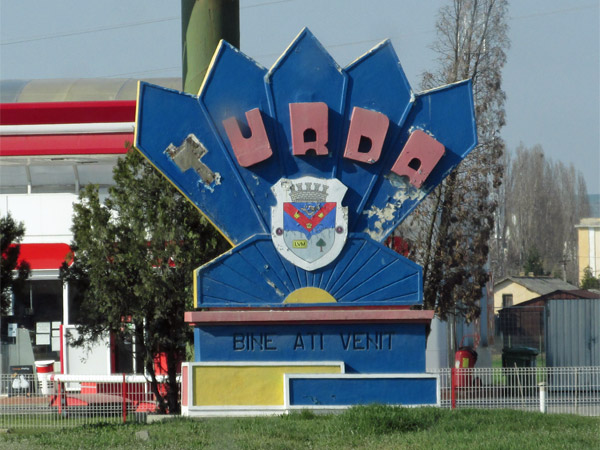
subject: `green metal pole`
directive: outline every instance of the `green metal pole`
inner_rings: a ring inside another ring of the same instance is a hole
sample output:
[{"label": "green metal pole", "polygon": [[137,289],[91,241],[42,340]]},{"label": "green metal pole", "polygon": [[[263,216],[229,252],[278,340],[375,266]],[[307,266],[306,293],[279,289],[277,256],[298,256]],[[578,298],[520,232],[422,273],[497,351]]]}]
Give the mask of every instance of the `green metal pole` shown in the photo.
[{"label": "green metal pole", "polygon": [[239,0],[181,0],[182,40],[182,72],[183,90],[194,95],[198,94],[214,52],[220,40],[223,39],[239,49]]}]

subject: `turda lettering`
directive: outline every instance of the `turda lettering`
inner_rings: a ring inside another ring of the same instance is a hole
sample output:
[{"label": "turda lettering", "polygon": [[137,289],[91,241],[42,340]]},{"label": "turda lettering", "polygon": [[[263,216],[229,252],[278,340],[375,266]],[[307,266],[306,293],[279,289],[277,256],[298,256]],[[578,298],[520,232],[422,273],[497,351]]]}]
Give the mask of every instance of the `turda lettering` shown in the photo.
[{"label": "turda lettering", "polygon": [[[318,156],[328,156],[328,107],[324,102],[289,103],[292,150],[293,156],[305,156],[311,150]],[[379,112],[358,107],[354,107],[352,114],[343,157],[365,164],[374,164],[380,159],[389,126],[388,116]],[[444,154],[444,145],[422,130],[413,130],[399,156],[390,171],[400,176],[406,176],[413,186],[420,188]],[[223,125],[239,165],[243,167],[250,167],[272,157],[273,151],[263,121],[260,110],[256,108],[246,112],[246,119],[251,133],[250,137],[244,137],[237,119],[233,117],[225,119]],[[366,151],[361,146],[361,142],[367,141],[370,145]]]}]

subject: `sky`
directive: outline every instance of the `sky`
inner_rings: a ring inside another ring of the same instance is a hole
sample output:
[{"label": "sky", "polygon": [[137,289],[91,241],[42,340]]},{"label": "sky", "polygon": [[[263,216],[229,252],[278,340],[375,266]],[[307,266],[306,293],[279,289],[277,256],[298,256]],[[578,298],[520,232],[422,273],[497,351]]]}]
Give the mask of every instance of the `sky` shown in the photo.
[{"label": "sky", "polygon": [[[510,47],[503,73],[503,87],[507,96],[506,105],[507,123],[500,133],[512,153],[521,144],[527,147],[541,145],[547,158],[572,165],[585,176],[589,194],[600,194],[600,0],[513,0],[509,6],[508,18]],[[0,0],[0,79],[81,78],[108,77],[124,78],[173,77],[181,76],[181,0],[104,0],[100,2],[86,2],[79,0]],[[430,48],[436,37],[435,24],[440,7],[449,4],[449,0],[240,0],[240,46],[242,51],[266,67],[270,67],[304,27],[308,27],[343,68],[384,39],[390,39],[414,91],[419,91],[421,73],[436,70],[436,55]]]}]

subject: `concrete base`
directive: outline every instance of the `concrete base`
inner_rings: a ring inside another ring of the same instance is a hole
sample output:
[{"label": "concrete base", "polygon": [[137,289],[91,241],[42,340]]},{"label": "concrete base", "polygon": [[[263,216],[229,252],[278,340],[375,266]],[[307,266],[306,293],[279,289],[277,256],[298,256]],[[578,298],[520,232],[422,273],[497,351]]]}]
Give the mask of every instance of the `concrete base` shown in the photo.
[{"label": "concrete base", "polygon": [[375,403],[408,406],[440,405],[440,383],[437,375],[424,373],[400,374],[344,374],[344,363],[315,361],[306,363],[283,362],[267,363],[238,362],[226,363],[184,363],[182,369],[182,415],[203,417],[220,416],[255,416],[284,414],[296,410],[327,411],[342,410],[355,405]]},{"label": "concrete base", "polygon": [[439,404],[439,381],[436,375],[425,373],[425,331],[434,311],[411,310],[404,306],[387,307],[312,307],[284,308],[275,310],[253,309],[197,311],[186,313],[186,320],[195,326],[195,362],[184,363],[182,367],[182,409],[184,415],[221,416],[272,415],[301,409],[320,410],[344,409],[354,405],[376,403],[413,406]]}]

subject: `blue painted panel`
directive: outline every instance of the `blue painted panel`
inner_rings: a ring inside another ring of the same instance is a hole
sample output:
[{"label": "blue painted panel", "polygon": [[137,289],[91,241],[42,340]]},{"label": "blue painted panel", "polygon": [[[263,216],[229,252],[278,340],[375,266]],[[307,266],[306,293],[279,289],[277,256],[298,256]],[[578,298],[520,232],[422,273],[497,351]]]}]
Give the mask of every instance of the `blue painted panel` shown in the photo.
[{"label": "blue painted panel", "polygon": [[[199,326],[195,328],[195,350],[196,361],[212,362],[219,361],[345,361],[347,373],[417,373],[425,371],[425,324],[390,324],[300,325],[222,326]],[[268,337],[270,345],[265,344]]]},{"label": "blue painted panel", "polygon": [[[213,133],[213,128],[203,108],[196,97],[141,82],[138,103],[138,120],[135,146],[193,203],[235,244],[250,236],[268,231],[253,200],[241,181],[236,165],[228,157],[224,157],[221,139]],[[170,143],[179,147],[189,134],[194,134],[208,150],[201,160],[212,172],[220,174],[220,181],[207,186],[193,168],[183,172],[165,152]],[[231,213],[222,215],[223,204]]]},{"label": "blue painted panel", "polygon": [[[389,148],[395,141],[406,118],[411,106],[412,91],[396,54],[390,42],[386,41],[349,66],[345,70],[349,77],[349,84],[345,117],[345,136],[347,136],[350,120],[354,107],[358,107],[376,111],[384,114],[389,118],[390,124],[380,159],[375,164],[366,164],[343,158],[343,147],[340,151],[338,177],[349,188],[344,201],[356,214],[360,214],[371,190],[373,185],[384,169],[388,171],[390,167],[388,159],[384,156],[389,153]],[[354,230],[354,225],[358,216],[353,214],[350,218],[351,223],[349,229]]]},{"label": "blue painted panel", "polygon": [[[223,126],[223,121],[234,116],[240,124],[247,125],[245,113],[257,107],[261,112],[267,135],[274,136],[275,125],[272,118],[268,115],[269,104],[264,83],[267,70],[224,41],[221,41],[210,69],[205,80],[200,96],[200,101],[204,104],[217,131],[222,138],[223,143],[229,157],[233,162],[237,161],[230,142]],[[274,151],[272,156],[265,161],[247,168],[235,164],[246,189],[250,192],[253,199],[265,199],[265,201],[255,201],[263,219],[266,229],[270,229],[270,207],[276,203],[269,188],[281,178],[282,170],[280,164],[279,153],[272,142],[270,143]]]},{"label": "blue painted panel", "polygon": [[390,168],[400,154],[411,132],[415,129],[425,130],[445,146],[445,154],[434,169],[421,189],[414,188],[403,179],[390,172],[378,179],[355,228],[369,233],[372,238],[381,242],[404,220],[425,197],[432,190],[440,183],[477,144],[477,137],[473,106],[471,82],[469,80],[434,90],[418,95],[402,130],[400,137],[386,156]]},{"label": "blue painted panel", "polygon": [[[269,307],[291,306],[283,303],[289,294],[300,288],[315,287],[325,290],[335,298],[339,304],[369,305],[373,304],[410,305],[422,303],[422,269],[418,265],[388,248],[369,239],[363,235],[351,235],[336,263],[311,272],[306,271],[288,262],[274,249],[270,235],[257,235],[199,269],[197,273],[198,299],[197,307],[238,307],[242,305]],[[297,307],[303,304],[293,304]]]},{"label": "blue painted panel", "polygon": [[336,406],[378,403],[393,405],[437,405],[437,380],[433,378],[308,378],[296,377],[289,379],[290,406]]},{"label": "blue painted panel", "polygon": [[[269,72],[266,79],[267,88],[271,96],[271,116],[275,118],[278,124],[275,142],[283,162],[283,176],[294,177],[310,175],[328,178],[332,176],[337,160],[335,153],[343,150],[344,141],[341,135],[343,129],[342,122],[347,78],[342,70],[309,30],[305,28]],[[324,102],[330,109],[328,119],[328,155],[319,157],[312,155],[296,157],[292,156],[292,148],[289,103]]]}]

